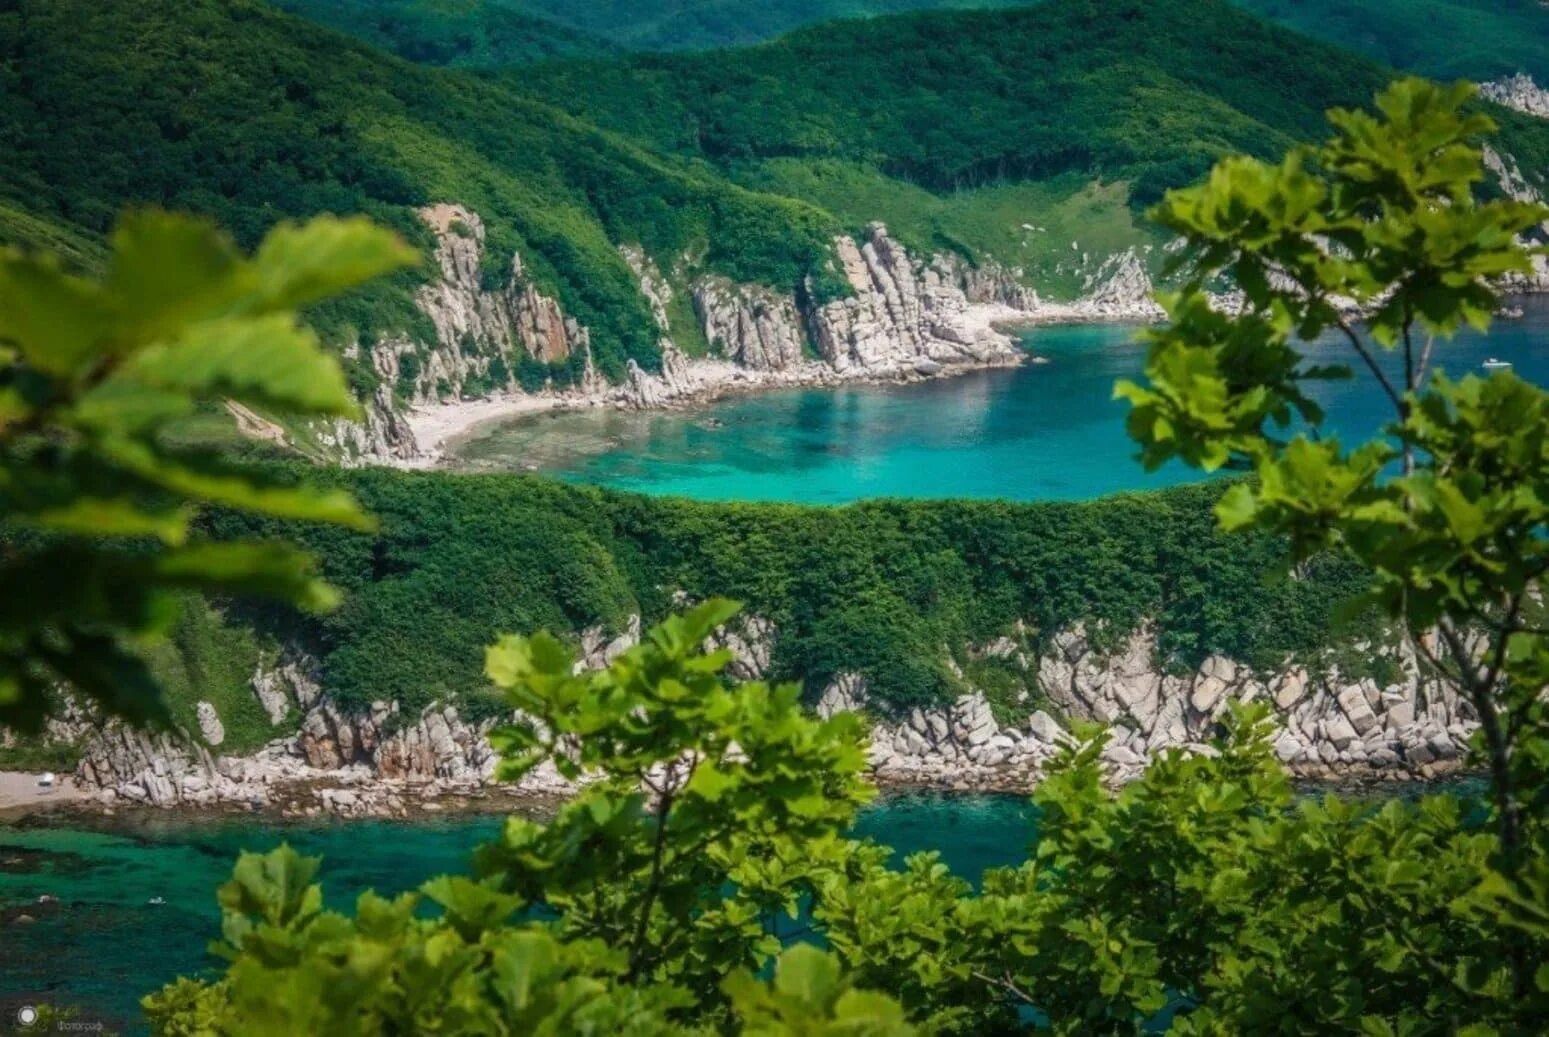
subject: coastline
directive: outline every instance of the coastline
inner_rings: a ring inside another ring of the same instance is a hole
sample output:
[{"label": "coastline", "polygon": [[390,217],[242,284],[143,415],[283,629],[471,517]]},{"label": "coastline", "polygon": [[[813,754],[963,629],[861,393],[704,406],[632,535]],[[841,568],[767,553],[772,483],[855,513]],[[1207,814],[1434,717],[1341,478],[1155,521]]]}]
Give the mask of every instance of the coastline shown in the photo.
[{"label": "coastline", "polygon": [[[145,816],[176,818],[196,822],[243,816],[270,821],[427,820],[513,814],[538,818],[556,811],[573,793],[495,783],[411,782],[379,779],[370,784],[376,796],[361,795],[361,785],[312,779],[274,784],[265,802],[226,801],[156,805],[103,799],[62,776],[57,791],[37,794],[34,774],[0,771],[0,828],[48,814],[99,824],[103,819]],[[948,777],[933,772],[874,772],[868,776],[881,797],[921,794],[952,796],[1030,796],[1043,776],[1020,768],[981,768]],[[1346,768],[1287,766],[1285,771],[1300,790],[1372,795],[1397,786],[1444,787],[1484,773],[1459,761],[1448,761],[1425,772],[1364,767]],[[32,795],[18,783],[22,778],[34,791]]]},{"label": "coastline", "polygon": [[537,394],[509,394],[476,400],[412,407],[404,418],[420,450],[414,458],[396,461],[396,466],[411,469],[429,469],[456,466],[452,451],[487,431],[510,422],[547,413],[603,408],[670,411],[708,404],[727,397],[778,390],[849,385],[900,385],[950,378],[974,372],[1020,366],[1030,359],[1015,342],[1017,333],[1037,327],[1092,323],[1143,326],[1153,318],[1146,312],[1099,314],[1080,308],[1081,304],[1048,304],[1044,311],[1027,311],[996,303],[973,304],[963,316],[963,326],[973,331],[999,335],[1008,341],[1007,351],[977,360],[935,365],[934,370],[917,362],[874,367],[857,365],[841,369],[815,358],[786,369],[754,369],[716,358],[689,358],[678,376],[674,391],[659,401],[644,401],[627,386],[610,385],[600,389],[547,390]]},{"label": "coastline", "polygon": [[54,787],[46,789],[39,786],[37,772],[0,771],[0,824],[11,818],[73,805],[86,805],[91,803],[92,791],[76,785],[73,776],[66,774],[57,775]]},{"label": "coastline", "polygon": [[[687,358],[670,392],[658,399],[643,399],[627,385],[606,385],[601,388],[506,394],[479,399],[410,407],[403,417],[419,450],[413,457],[391,459],[392,466],[414,470],[456,468],[455,449],[504,424],[543,414],[594,409],[670,411],[703,406],[727,397],[788,389],[866,385],[904,385],[951,378],[975,372],[1016,367],[1032,359],[1016,342],[1018,334],[1034,328],[1076,325],[1147,326],[1157,322],[1158,312],[1148,301],[1114,309],[1097,307],[1086,299],[1069,302],[1043,302],[1037,310],[1023,310],[1001,303],[974,303],[961,314],[962,327],[976,334],[998,335],[1008,342],[1008,352],[925,368],[916,363],[838,368],[814,358],[787,369],[757,369],[716,358]],[[1497,319],[1514,320],[1523,314],[1511,305],[1513,298],[1549,294],[1549,290],[1518,290],[1505,295]]]}]

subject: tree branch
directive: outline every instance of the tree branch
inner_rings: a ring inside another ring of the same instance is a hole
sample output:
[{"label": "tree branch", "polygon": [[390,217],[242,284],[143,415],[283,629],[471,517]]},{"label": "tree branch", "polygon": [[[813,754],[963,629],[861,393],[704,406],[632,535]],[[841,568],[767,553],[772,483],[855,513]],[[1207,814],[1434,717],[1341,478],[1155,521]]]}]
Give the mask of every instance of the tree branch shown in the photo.
[{"label": "tree branch", "polygon": [[1369,351],[1346,321],[1342,319],[1336,324],[1364,362],[1394,406],[1401,421],[1405,415],[1403,401],[1388,378]]},{"label": "tree branch", "polygon": [[1012,995],[1027,1005],[1036,1007],[1036,1003],[1032,997],[1020,988],[1010,979],[1009,975],[998,978],[980,972],[975,971],[971,974],[976,978],[990,985],[1001,989]]},{"label": "tree branch", "polygon": [[645,894],[642,900],[630,954],[629,980],[633,981],[639,977],[644,963],[644,954],[650,916],[660,889],[666,840],[668,818],[675,794],[667,792],[658,797],[655,815],[657,824],[653,846],[650,876]]}]

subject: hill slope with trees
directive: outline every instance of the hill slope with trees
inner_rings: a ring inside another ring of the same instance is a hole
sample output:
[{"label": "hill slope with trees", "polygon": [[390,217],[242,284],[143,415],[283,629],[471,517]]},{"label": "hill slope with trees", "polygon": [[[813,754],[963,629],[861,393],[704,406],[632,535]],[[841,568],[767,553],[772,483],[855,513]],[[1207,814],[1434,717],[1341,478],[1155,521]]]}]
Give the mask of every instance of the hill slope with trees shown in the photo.
[{"label": "hill slope with trees", "polygon": [[[590,331],[591,352],[602,374],[619,379],[632,359],[649,371],[659,367],[659,330],[618,245],[640,245],[681,288],[708,272],[793,293],[844,291],[829,275],[832,237],[881,219],[915,251],[951,251],[1013,269],[1047,297],[1080,293],[1108,255],[1159,240],[1136,211],[1229,151],[1268,155],[1321,132],[1325,107],[1362,102],[1388,74],[1378,65],[1257,20],[1220,0],[1057,0],[1024,9],[903,15],[819,26],[755,48],[707,53],[545,61],[497,75],[413,64],[253,0],[127,0],[106,6],[77,0],[21,0],[0,14],[0,145],[9,159],[0,186],[0,241],[53,248],[85,267],[101,259],[101,235],[123,207],[147,203],[210,215],[248,246],[277,221],[328,212],[369,214],[427,250],[433,240],[415,210],[452,201],[481,216],[487,235],[482,275],[488,289],[502,287],[519,252],[525,277]],[[393,334],[424,344],[436,336],[413,301],[421,270],[317,309],[312,317],[328,339],[345,345]],[[1520,119],[1507,142],[1529,176],[1549,166],[1549,131]],[[479,61],[494,37],[451,34],[441,59]],[[362,396],[376,391],[378,372],[358,360],[351,378]],[[683,341],[699,334],[682,306]]]}]

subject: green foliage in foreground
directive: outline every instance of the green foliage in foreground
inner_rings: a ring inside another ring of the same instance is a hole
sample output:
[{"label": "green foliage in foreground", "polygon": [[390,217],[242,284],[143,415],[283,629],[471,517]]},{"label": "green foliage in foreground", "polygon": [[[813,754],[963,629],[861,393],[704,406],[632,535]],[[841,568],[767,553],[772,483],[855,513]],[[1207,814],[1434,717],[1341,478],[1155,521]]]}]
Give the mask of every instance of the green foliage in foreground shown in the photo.
[{"label": "green foliage in foreground", "polygon": [[102,281],[66,275],[54,261],[0,249],[0,517],[0,725],[37,732],[62,688],[103,713],[141,722],[168,720],[165,704],[141,654],[130,645],[165,634],[178,618],[178,593],[259,594],[322,612],[338,601],[333,590],[316,578],[311,556],[285,543],[253,541],[189,542],[190,526],[200,505],[217,504],[246,513],[372,528],[347,494],[299,489],[223,459],[171,448],[161,438],[167,427],[201,407],[231,400],[301,417],[352,416],[356,410],[339,367],[295,317],[295,309],[410,262],[413,254],[392,235],[358,221],[323,220],[275,229],[250,260],[205,222],[150,212],[127,217],[112,238],[112,256]]},{"label": "green foliage in foreground", "polygon": [[157,1033],[436,1033],[847,1034],[1136,1033],[1170,1019],[1173,1033],[1526,1034],[1549,1008],[1549,968],[1521,987],[1511,980],[1517,952],[1545,961],[1549,932],[1517,935],[1492,894],[1494,835],[1466,805],[1447,795],[1374,807],[1330,797],[1296,800],[1274,756],[1262,706],[1232,718],[1229,736],[1209,755],[1170,753],[1117,795],[1104,786],[1103,733],[1081,732],[1033,796],[1040,831],[1028,863],[986,873],[979,893],[926,853],[893,870],[887,848],[843,837],[868,789],[858,776],[865,760],[857,718],[814,719],[798,709],[796,688],[727,682],[725,652],[702,654],[701,641],[736,610],[715,600],[659,626],[606,669],[574,675],[572,653],[552,637],[504,638],[487,652],[487,670],[521,720],[497,733],[508,777],[542,766],[593,779],[549,822],[511,818],[499,839],[477,852],[472,877],[444,876],[394,900],[366,893],[351,917],[323,910],[316,864],[287,849],[243,857],[221,894],[223,976],[207,981],[180,980],[144,1001]]},{"label": "green foliage in foreground", "polygon": [[[1257,476],[1230,489],[1216,508],[1223,528],[1285,536],[1296,562],[1338,549],[1368,572],[1367,602],[1395,619],[1430,672],[1466,696],[1480,723],[1478,741],[1489,766],[1499,841],[1492,858],[1504,896],[1529,904],[1549,889],[1549,795],[1544,764],[1549,754],[1549,635],[1535,617],[1549,570],[1549,393],[1504,370],[1454,381],[1431,367],[1438,348],[1464,324],[1485,329],[1499,304],[1498,279],[1530,272],[1536,250],[1522,243],[1549,215],[1549,207],[1506,199],[1477,200],[1474,189],[1485,174],[1476,140],[1495,127],[1465,107],[1473,88],[1410,79],[1395,84],[1377,98],[1378,112],[1333,111],[1334,136],[1319,149],[1297,149],[1276,166],[1243,157],[1222,162],[1204,185],[1170,194],[1155,217],[1189,243],[1177,265],[1188,274],[1184,289],[1164,300],[1171,323],[1152,333],[1144,384],[1122,383],[1117,391],[1133,404],[1129,427],[1151,466],[1176,458],[1209,470],[1235,460]],[[1302,389],[1311,380],[1354,377],[1351,367],[1309,367],[1303,345],[1326,332],[1337,332],[1393,405],[1390,422],[1376,439],[1350,447],[1322,430],[1323,414]],[[1543,954],[1520,942],[1512,946],[1508,988],[1521,997],[1549,974],[1535,969]],[[1205,288],[1223,277],[1243,290],[1245,303],[1236,315],[1212,309]],[[1357,327],[1340,301],[1352,300],[1367,316]]]}]

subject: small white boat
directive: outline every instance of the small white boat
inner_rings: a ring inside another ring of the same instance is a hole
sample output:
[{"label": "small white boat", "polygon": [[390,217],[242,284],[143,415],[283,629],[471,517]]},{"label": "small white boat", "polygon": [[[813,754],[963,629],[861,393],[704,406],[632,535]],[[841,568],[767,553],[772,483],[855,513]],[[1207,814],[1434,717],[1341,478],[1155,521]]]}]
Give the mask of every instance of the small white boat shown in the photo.
[{"label": "small white boat", "polygon": [[147,904],[153,906],[160,906],[165,905],[166,902],[164,898],[160,896],[151,897],[147,902]]},{"label": "small white boat", "polygon": [[1509,369],[1513,366],[1511,362],[1492,357],[1485,360],[1481,366],[1486,370],[1498,370]]}]

